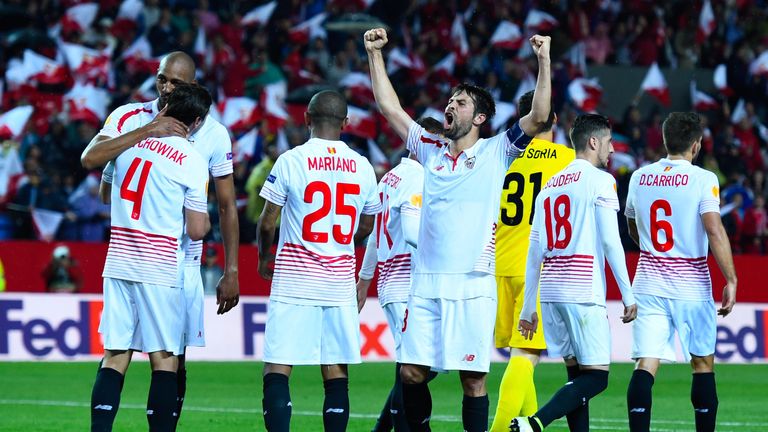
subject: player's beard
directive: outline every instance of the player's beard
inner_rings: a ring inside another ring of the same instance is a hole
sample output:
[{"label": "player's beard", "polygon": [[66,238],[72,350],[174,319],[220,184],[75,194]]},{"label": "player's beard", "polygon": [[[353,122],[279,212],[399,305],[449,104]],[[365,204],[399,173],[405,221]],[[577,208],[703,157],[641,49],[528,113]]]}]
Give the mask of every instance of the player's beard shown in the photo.
[{"label": "player's beard", "polygon": [[166,106],[168,101],[169,95],[164,95],[166,96],[160,95],[158,99],[158,109],[161,110]]},{"label": "player's beard", "polygon": [[459,139],[468,134],[471,130],[472,126],[471,122],[463,123],[454,117],[452,125],[445,132],[445,137],[451,140],[455,141]]}]

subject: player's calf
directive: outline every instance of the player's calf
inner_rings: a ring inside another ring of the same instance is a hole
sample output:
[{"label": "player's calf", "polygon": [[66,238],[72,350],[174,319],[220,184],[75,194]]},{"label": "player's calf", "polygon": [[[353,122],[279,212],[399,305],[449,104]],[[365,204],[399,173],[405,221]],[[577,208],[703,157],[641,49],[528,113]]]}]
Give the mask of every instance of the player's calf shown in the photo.
[{"label": "player's calf", "polygon": [[707,432],[715,430],[717,410],[719,404],[716,390],[716,386],[714,372],[709,372],[705,373],[694,373],[693,376],[691,390],[691,401],[694,408],[695,414],[696,432]]},{"label": "player's calf", "polygon": [[348,378],[332,378],[324,381],[325,396],[323,408],[323,418],[324,430],[327,432],[343,432],[346,430],[349,418],[349,411]]},{"label": "player's calf", "polygon": [[116,370],[111,368],[103,367],[99,369],[92,391],[91,402],[91,432],[106,432],[111,431],[119,407],[120,399],[120,395],[124,380],[124,376]]},{"label": "player's calf", "polygon": [[156,370],[152,372],[152,376],[147,404],[147,409],[146,413],[149,425],[149,430],[158,432],[173,431],[176,423],[174,419],[174,415],[176,408],[177,386],[177,373],[163,370]]},{"label": "player's calf", "polygon": [[264,419],[266,430],[272,432],[288,432],[290,427],[290,422],[292,406],[289,390],[288,380],[288,376],[280,373],[267,373],[263,378],[263,398],[262,402]]},{"label": "player's calf", "polygon": [[636,369],[633,374],[628,387],[627,394],[627,404],[630,432],[645,432],[650,430],[651,411],[652,403],[652,387],[654,383],[654,376],[648,371],[641,369]]}]

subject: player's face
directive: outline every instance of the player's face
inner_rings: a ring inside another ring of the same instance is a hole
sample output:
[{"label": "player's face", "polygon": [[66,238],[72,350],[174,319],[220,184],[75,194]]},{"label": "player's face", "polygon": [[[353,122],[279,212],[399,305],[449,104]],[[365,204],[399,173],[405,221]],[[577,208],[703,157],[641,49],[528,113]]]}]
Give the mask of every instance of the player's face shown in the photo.
[{"label": "player's face", "polygon": [[163,109],[167,103],[168,97],[178,83],[190,83],[194,81],[194,71],[190,71],[180,62],[167,62],[163,61],[160,66],[156,78],[156,87],[159,97],[159,109]]},{"label": "player's face", "polygon": [[602,137],[598,138],[599,143],[598,150],[598,162],[600,168],[607,168],[610,156],[614,151],[612,144],[612,139],[610,131],[605,131],[605,133]]},{"label": "player's face", "polygon": [[445,119],[443,125],[446,137],[452,140],[456,140],[468,134],[472,128],[473,124],[475,105],[473,100],[466,92],[462,91],[453,95],[449,100],[445,112]]}]

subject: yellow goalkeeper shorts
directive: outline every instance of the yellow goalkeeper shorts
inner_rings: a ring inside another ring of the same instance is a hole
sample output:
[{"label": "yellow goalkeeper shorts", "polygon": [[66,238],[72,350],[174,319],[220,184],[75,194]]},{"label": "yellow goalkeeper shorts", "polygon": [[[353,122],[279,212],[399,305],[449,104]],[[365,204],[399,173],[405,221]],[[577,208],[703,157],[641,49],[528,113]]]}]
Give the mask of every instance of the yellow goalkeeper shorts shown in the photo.
[{"label": "yellow goalkeeper shorts", "polygon": [[537,296],[536,308],[539,319],[536,331],[532,340],[525,340],[518,330],[518,326],[524,297],[525,276],[514,276],[512,277],[497,277],[497,286],[498,294],[497,311],[495,327],[495,347],[500,348],[508,347],[530,349],[545,349],[546,345],[543,333],[540,302]]}]

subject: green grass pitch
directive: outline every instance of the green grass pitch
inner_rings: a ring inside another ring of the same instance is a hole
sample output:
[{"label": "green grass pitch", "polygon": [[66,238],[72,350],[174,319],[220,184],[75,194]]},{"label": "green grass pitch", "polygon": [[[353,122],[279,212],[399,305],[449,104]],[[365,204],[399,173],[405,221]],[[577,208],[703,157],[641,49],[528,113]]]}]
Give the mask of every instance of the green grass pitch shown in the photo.
[{"label": "green grass pitch", "polygon": [[[97,367],[96,363],[71,363],[24,362],[0,364],[0,431],[82,431],[88,429],[90,393]],[[261,412],[261,363],[231,363],[191,362],[188,367],[188,391],[179,431],[225,431],[264,430]],[[768,431],[766,414],[768,365],[716,365],[719,399],[718,432]],[[690,373],[688,365],[663,365],[654,388],[652,431],[694,431],[692,409],[689,401]],[[393,382],[394,366],[387,363],[369,363],[350,367],[350,391],[351,413],[348,431],[369,431]],[[292,431],[322,431],[321,411],[323,392],[319,367],[296,367],[291,378],[291,393],[293,404]],[[612,365],[609,388],[590,403],[591,430],[627,431],[625,393],[632,369],[630,364]],[[150,372],[148,362],[135,362],[129,370],[114,431],[131,431],[146,430],[145,406]],[[434,406],[432,426],[434,431],[461,431],[461,396],[457,373],[439,376],[431,385]],[[564,382],[565,372],[562,364],[546,363],[535,370],[539,401],[543,404]],[[492,416],[504,364],[493,364],[488,380]],[[563,419],[553,424],[547,431],[566,431],[567,427]]]}]

